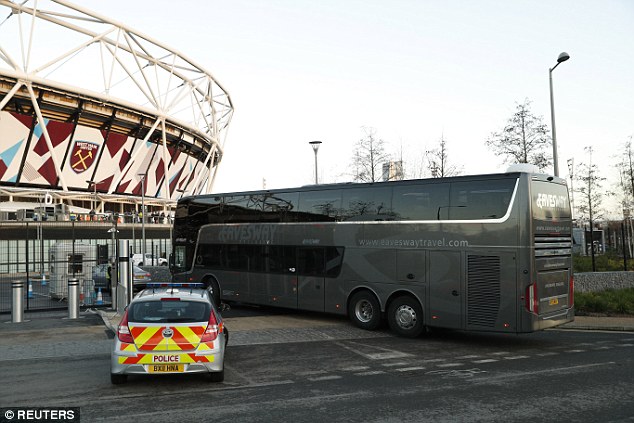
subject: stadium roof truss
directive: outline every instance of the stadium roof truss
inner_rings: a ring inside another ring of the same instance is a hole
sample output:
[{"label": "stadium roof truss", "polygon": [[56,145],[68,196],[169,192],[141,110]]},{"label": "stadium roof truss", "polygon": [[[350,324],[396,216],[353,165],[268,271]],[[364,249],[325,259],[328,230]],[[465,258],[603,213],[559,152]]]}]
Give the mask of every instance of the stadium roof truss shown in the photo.
[{"label": "stadium roof truss", "polygon": [[233,104],[228,93],[209,72],[182,54],[141,33],[80,6],[61,0],[19,1],[0,0],[0,132],[0,184],[2,190],[28,195],[28,188],[56,190],[58,195],[69,199],[85,197],[88,193],[125,202],[142,194],[158,203],[171,204],[183,195],[206,193],[211,191],[233,113]]}]

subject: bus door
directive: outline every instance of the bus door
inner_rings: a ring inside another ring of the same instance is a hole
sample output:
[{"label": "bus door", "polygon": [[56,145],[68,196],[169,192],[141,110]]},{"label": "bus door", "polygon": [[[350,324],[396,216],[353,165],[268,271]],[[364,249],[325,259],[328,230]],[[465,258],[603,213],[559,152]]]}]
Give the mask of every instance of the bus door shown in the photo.
[{"label": "bus door", "polygon": [[297,249],[297,291],[298,289],[297,306],[299,309],[315,311],[325,311],[325,250],[321,247],[301,247]]},{"label": "bus door", "polygon": [[430,273],[429,282],[430,295],[429,296],[429,317],[428,324],[431,326],[462,329],[463,305],[462,268],[461,263],[461,252],[449,251],[430,251],[429,268]]},{"label": "bus door", "polygon": [[289,246],[264,246],[264,253],[266,257],[267,268],[265,273],[261,276],[268,296],[268,303],[275,306],[293,308],[297,308],[297,273],[296,254],[295,247]]}]

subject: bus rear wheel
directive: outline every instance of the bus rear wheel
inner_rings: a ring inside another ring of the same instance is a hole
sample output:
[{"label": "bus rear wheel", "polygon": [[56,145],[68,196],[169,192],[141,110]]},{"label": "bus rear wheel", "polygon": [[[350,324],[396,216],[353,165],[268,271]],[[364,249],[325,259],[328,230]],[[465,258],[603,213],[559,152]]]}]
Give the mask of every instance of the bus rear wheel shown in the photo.
[{"label": "bus rear wheel", "polygon": [[391,330],[401,336],[408,337],[417,337],[425,330],[422,307],[419,302],[415,299],[409,296],[404,295],[396,298],[389,305],[387,315],[389,325]]},{"label": "bus rear wheel", "polygon": [[349,304],[349,316],[352,322],[357,326],[363,329],[370,330],[374,330],[378,328],[381,322],[381,314],[380,305],[377,299],[372,293],[366,291],[362,291],[355,294],[352,298]]}]

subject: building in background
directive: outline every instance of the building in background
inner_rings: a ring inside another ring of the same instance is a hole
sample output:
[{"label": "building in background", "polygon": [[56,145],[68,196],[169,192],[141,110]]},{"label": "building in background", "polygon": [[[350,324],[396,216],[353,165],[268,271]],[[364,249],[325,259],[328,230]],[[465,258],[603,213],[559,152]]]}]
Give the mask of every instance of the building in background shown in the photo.
[{"label": "building in background", "polygon": [[47,207],[68,212],[64,216],[88,214],[92,217],[111,213],[139,215],[142,202],[147,208],[146,214],[154,213],[168,215],[181,196],[210,192],[223,154],[222,148],[233,113],[233,107],[229,94],[209,72],[184,55],[143,34],[82,7],[55,1],[34,1],[14,2],[2,1],[0,7],[3,22],[0,30],[0,218],[42,217]]},{"label": "building in background", "polygon": [[383,164],[382,171],[382,177],[383,181],[402,180],[404,179],[403,166],[403,161],[390,161]]}]

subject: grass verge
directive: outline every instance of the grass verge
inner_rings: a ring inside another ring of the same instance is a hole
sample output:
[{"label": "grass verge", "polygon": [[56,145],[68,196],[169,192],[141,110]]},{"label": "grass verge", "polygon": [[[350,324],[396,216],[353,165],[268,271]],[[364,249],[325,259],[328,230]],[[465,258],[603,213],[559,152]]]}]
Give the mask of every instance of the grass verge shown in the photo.
[{"label": "grass verge", "polygon": [[591,292],[581,293],[575,292],[575,313],[579,315],[597,313],[612,315],[634,315],[634,288],[628,288],[624,289],[610,289],[599,292]]}]

